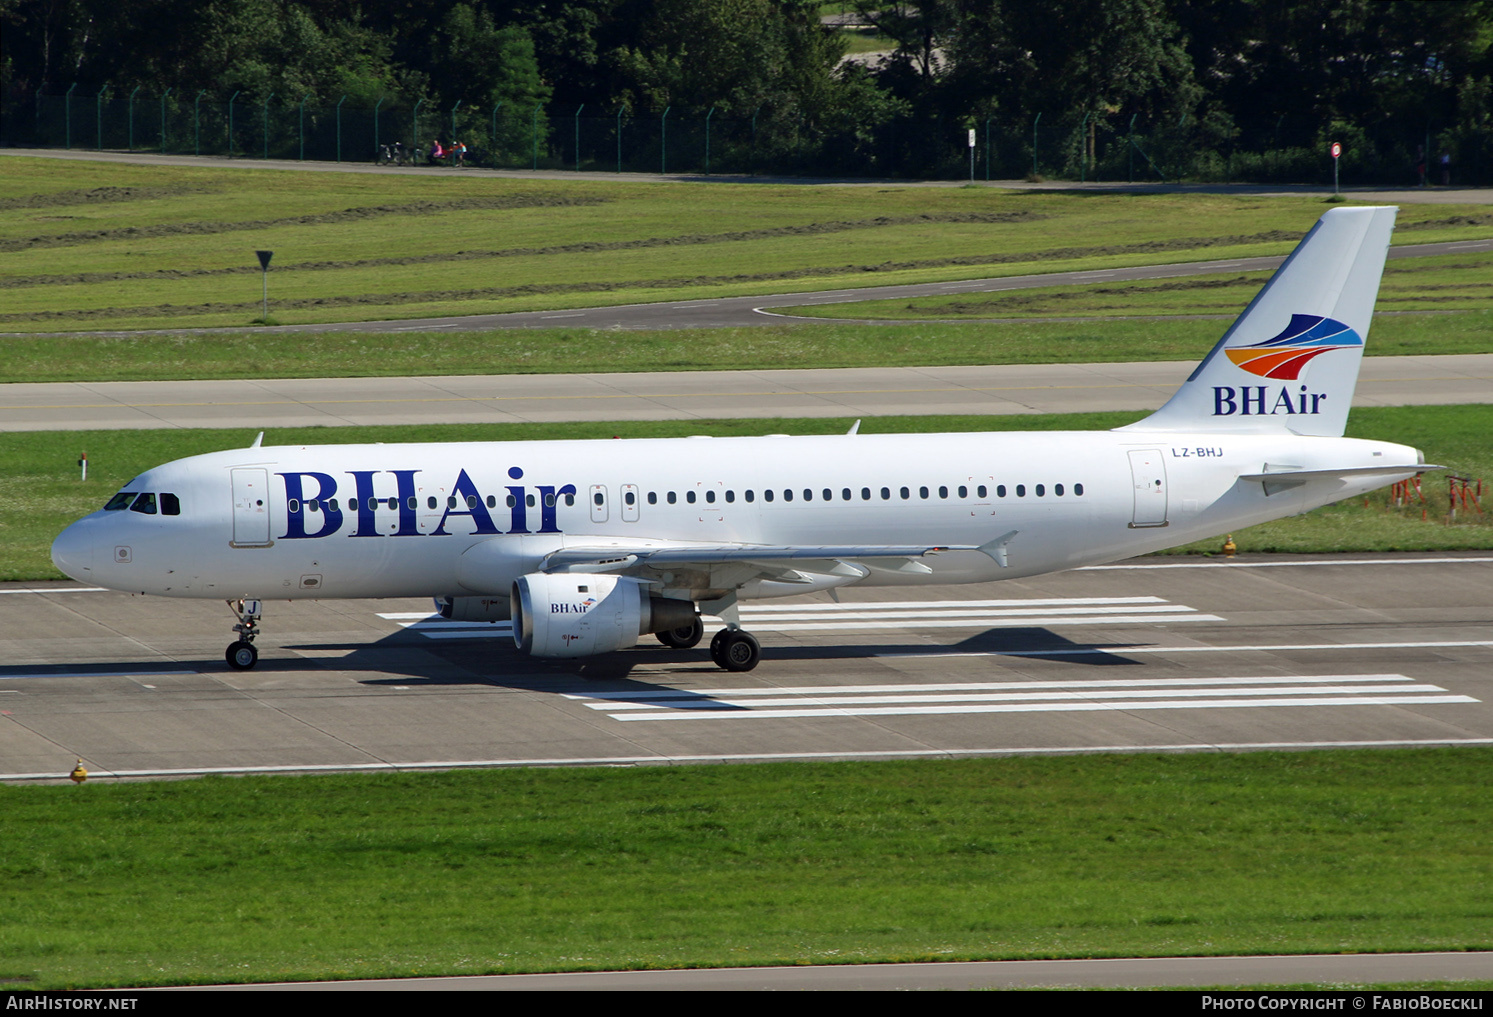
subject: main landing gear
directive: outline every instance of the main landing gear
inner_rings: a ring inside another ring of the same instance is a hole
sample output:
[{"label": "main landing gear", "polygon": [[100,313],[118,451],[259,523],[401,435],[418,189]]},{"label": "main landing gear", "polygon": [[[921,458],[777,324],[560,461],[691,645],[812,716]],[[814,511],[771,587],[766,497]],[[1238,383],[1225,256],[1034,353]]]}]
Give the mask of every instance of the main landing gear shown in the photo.
[{"label": "main landing gear", "polygon": [[712,639],[710,646],[711,657],[717,665],[729,671],[740,672],[750,671],[757,666],[761,654],[760,645],[753,635],[739,629],[726,628],[717,633]]},{"label": "main landing gear", "polygon": [[261,602],[257,600],[229,601],[225,602],[240,621],[234,627],[234,631],[240,634],[240,638],[226,648],[225,657],[228,664],[234,670],[248,670],[254,667],[258,659],[258,652],[252,643],[257,635],[257,624],[261,617]]},{"label": "main landing gear", "polygon": [[[718,632],[712,639],[710,645],[710,656],[718,666],[730,671],[742,672],[752,670],[760,660],[760,645],[754,637],[738,628],[728,627]],[[663,645],[677,649],[687,649],[698,645],[703,638],[704,626],[700,617],[696,614],[691,625],[655,633],[656,637]]]},{"label": "main landing gear", "polygon": [[663,645],[677,649],[686,649],[694,647],[702,640],[704,632],[703,622],[699,616],[695,615],[691,624],[683,627],[656,633],[656,637]]}]

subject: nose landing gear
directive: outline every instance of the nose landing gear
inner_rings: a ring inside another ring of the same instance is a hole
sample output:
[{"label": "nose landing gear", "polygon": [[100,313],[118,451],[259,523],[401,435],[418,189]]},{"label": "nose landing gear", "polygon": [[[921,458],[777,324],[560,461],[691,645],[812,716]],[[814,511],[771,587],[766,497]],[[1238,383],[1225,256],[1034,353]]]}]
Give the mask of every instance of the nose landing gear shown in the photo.
[{"label": "nose landing gear", "polygon": [[234,631],[240,634],[240,638],[226,648],[225,657],[228,664],[234,670],[248,670],[254,667],[258,659],[258,653],[252,642],[257,636],[257,624],[261,617],[261,602],[257,600],[229,601],[225,602],[240,621],[234,627]]}]

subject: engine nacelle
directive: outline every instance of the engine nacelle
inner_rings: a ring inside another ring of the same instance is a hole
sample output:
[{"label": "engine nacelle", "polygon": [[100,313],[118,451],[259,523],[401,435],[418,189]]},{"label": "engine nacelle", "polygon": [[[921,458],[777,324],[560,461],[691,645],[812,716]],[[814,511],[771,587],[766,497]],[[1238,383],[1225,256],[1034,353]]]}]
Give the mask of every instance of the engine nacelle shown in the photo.
[{"label": "engine nacelle", "polygon": [[586,573],[532,573],[514,581],[511,600],[515,644],[520,651],[542,657],[577,657],[603,653],[633,645],[642,634],[681,628],[693,623],[696,613],[692,602],[650,596],[647,583],[627,577]]},{"label": "engine nacelle", "polygon": [[507,621],[511,618],[509,597],[443,597],[435,598],[435,607],[438,614],[445,619],[456,621],[485,621],[490,622]]}]

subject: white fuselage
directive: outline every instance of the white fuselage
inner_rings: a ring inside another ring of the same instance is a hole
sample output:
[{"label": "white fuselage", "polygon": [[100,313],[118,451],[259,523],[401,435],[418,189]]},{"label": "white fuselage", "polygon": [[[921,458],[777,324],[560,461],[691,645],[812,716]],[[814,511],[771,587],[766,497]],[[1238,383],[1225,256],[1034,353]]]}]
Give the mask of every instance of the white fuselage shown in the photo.
[{"label": "white fuselage", "polygon": [[[1418,461],[1416,450],[1384,442],[1329,437],[1103,432],[996,432],[992,433],[481,443],[253,447],[192,457],[149,470],[123,490],[176,496],[179,515],[102,508],[69,527],[54,544],[54,561],[72,577],[101,586],[164,596],[262,599],[507,596],[515,578],[535,570],[547,554],[567,548],[709,545],[910,545],[979,547],[1003,537],[1000,555],[963,549],[871,566],[859,584],[965,583],[1028,576],[1129,557],[1300,512],[1388,484],[1414,472],[1319,478],[1278,491],[1241,477],[1273,470],[1355,469]],[[701,600],[731,586],[732,579],[706,570],[662,575],[659,594]],[[824,587],[804,582],[757,581],[741,589],[742,597],[778,596]]]}]

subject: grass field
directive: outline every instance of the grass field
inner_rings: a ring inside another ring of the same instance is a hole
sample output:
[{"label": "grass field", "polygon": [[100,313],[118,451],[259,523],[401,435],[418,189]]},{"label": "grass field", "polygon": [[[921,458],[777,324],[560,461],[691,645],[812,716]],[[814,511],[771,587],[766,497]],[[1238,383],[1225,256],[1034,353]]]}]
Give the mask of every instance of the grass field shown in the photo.
[{"label": "grass field", "polygon": [[[1227,327],[1226,320],[1160,319],[956,323],[928,322],[903,325],[823,324],[627,332],[585,329],[458,331],[399,334],[397,338],[353,332],[323,333],[142,334],[104,337],[50,334],[1,339],[0,382],[113,381],[227,378],[407,376],[692,370],[808,369],[1018,363],[1079,363],[1201,359]],[[1493,310],[1448,314],[1378,317],[1366,349],[1368,355],[1421,355],[1488,352],[1493,331]]]},{"label": "grass field", "polygon": [[[761,294],[1287,252],[1325,207],[1309,197],[1150,196],[1012,192],[988,188],[822,187],[761,184],[625,183],[139,166],[7,157],[0,181],[0,331],[44,331],[246,325],[260,314],[260,280],[254,249],[276,251],[270,276],[273,317],[286,324],[539,309],[739,294]],[[1406,243],[1493,236],[1493,215],[1485,207],[1441,205],[1402,209],[1397,239]]]},{"label": "grass field", "polygon": [[[7,464],[0,476],[0,582],[64,578],[50,562],[49,545],[65,524],[101,506],[116,489],[143,470],[177,458],[251,443],[253,431],[204,429],[94,432],[0,432],[0,460]],[[1426,521],[1420,503],[1402,509],[1390,508],[1386,492],[1298,516],[1239,531],[1233,535],[1242,553],[1288,552],[1472,550],[1493,548],[1493,508],[1446,525],[1447,488],[1439,473],[1424,479]],[[480,440],[524,440],[611,437],[672,437],[704,433],[726,436],[772,432],[803,434],[844,433],[850,419],[805,419],[627,422],[543,424],[435,425],[398,427],[277,429],[266,434],[267,444]],[[1430,461],[1466,475],[1493,479],[1493,451],[1486,438],[1493,430],[1493,405],[1357,408],[1350,417],[1348,436],[1387,438],[1421,448]],[[1144,414],[1113,412],[1015,417],[955,416],[884,417],[865,422],[861,433],[1008,430],[1105,429],[1129,423]],[[1222,542],[1216,540],[1185,546],[1183,552],[1215,552]],[[79,482],[77,460],[83,451],[90,457],[89,481]]]},{"label": "grass field", "polygon": [[1493,947],[1493,864],[1484,779],[1493,749],[1430,749],[1286,754],[1059,757],[948,761],[492,771],[415,775],[208,779],[178,782],[1,788],[0,986],[26,988],[599,969],[1001,958],[1486,949]]}]

